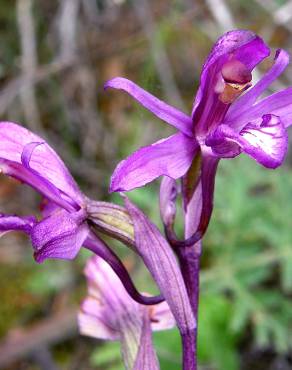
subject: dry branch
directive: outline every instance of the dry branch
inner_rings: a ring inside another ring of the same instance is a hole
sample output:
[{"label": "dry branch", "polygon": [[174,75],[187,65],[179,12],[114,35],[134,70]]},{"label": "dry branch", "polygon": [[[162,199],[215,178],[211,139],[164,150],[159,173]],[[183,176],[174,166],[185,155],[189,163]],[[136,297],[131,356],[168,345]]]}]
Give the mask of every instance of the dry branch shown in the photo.
[{"label": "dry branch", "polygon": [[21,66],[23,74],[23,78],[27,83],[26,90],[21,90],[20,95],[22,107],[27,123],[32,130],[37,130],[40,126],[40,117],[35,94],[34,85],[30,83],[37,68],[37,62],[36,39],[34,25],[34,21],[32,13],[32,7],[33,3],[32,0],[18,0],[16,9],[21,48]]},{"label": "dry branch", "polygon": [[39,348],[46,348],[63,340],[74,336],[77,332],[77,312],[75,308],[67,311],[61,312],[55,315],[45,319],[41,322],[29,328],[12,333],[0,343],[0,368],[3,368],[13,362],[25,357],[33,355]]}]

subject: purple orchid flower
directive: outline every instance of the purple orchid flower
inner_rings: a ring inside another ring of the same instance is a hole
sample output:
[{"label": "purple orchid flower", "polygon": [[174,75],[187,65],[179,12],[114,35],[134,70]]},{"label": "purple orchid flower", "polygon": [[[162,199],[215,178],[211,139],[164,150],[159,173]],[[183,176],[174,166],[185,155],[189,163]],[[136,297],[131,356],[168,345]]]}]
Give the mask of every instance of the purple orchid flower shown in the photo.
[{"label": "purple orchid flower", "polygon": [[[88,198],[82,193],[63,162],[53,149],[41,138],[28,130],[14,123],[8,122],[0,122],[0,171],[4,174],[15,178],[35,189],[43,198],[42,217],[39,221],[33,216],[20,217],[15,215],[0,214],[0,236],[9,231],[22,231],[30,236],[36,261],[41,262],[48,258],[74,259],[81,247],[85,247],[106,260],[119,277],[132,298],[143,304],[154,304],[163,300],[162,296],[154,297],[144,297],[136,289],[127,271],[119,259],[114,253],[95,232],[92,225],[99,226],[99,230],[105,229],[107,219],[114,219],[114,224],[126,225],[129,219],[124,208],[109,203],[93,201]],[[121,230],[122,238],[127,240],[129,232]],[[111,225],[108,231],[113,234],[117,231]]]},{"label": "purple orchid flower", "polygon": [[[130,95],[159,118],[178,129],[178,133],[138,150],[120,163],[115,170],[111,180],[110,191],[127,191],[142,186],[163,175],[175,179],[185,176],[197,157],[202,157],[198,182],[201,186],[202,215],[197,234],[190,241],[190,245],[199,240],[206,229],[212,212],[215,175],[220,158],[232,158],[244,152],[266,168],[275,168],[282,164],[286,153],[288,140],[286,129],[292,122],[292,88],[288,88],[258,101],[259,97],[283,71],[289,63],[289,56],[285,50],[277,50],[273,67],[251,89],[252,69],[270,54],[270,50],[261,38],[248,30],[235,30],[224,34],[215,44],[202,69],[200,86],[194,102],[191,117],[163,102],[125,78],[118,77],[106,82],[105,88],[121,89]],[[191,199],[193,192],[189,198],[184,194],[186,208]]]},{"label": "purple orchid flower", "polygon": [[166,302],[153,306],[147,306],[140,305],[131,299],[118,278],[106,262],[96,256],[88,260],[85,269],[85,273],[88,283],[88,296],[82,304],[78,319],[80,332],[85,335],[100,339],[114,341],[118,339],[121,343],[122,354],[127,369],[148,369],[150,370],[159,369],[158,361],[152,343],[151,331],[171,329],[175,326],[175,321]]},{"label": "purple orchid flower", "polygon": [[81,192],[63,162],[44,140],[22,127],[10,122],[1,122],[0,127],[0,168],[2,173],[13,177],[31,186],[43,196],[46,204],[43,208],[44,219],[39,222],[33,217],[0,216],[0,231],[21,230],[29,234],[31,238],[36,260],[40,262],[47,258],[64,258],[71,259],[75,257],[89,233],[89,229],[85,221],[87,217],[86,206],[86,198]]}]

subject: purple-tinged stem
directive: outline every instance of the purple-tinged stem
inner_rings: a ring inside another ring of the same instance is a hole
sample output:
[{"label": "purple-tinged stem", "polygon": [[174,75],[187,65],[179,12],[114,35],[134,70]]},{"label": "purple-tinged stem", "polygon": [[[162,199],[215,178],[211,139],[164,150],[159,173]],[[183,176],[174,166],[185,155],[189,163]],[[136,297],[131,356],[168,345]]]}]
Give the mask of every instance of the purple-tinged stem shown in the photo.
[{"label": "purple-tinged stem", "polygon": [[190,332],[182,334],[182,338],[183,358],[183,370],[197,370],[196,355],[196,337],[193,332]]},{"label": "purple-tinged stem", "polygon": [[183,370],[197,369],[197,337],[198,315],[199,291],[199,276],[200,266],[201,242],[192,247],[188,247],[178,248],[177,251],[178,256],[181,267],[182,274],[185,282],[193,312],[197,323],[196,327],[193,331],[186,334],[182,335],[183,353]]}]

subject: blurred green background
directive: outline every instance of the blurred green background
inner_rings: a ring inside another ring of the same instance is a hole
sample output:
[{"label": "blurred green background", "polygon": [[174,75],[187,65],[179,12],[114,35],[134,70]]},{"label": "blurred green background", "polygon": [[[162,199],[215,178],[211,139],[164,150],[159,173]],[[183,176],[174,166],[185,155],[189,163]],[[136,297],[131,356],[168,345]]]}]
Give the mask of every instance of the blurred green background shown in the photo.
[{"label": "blurred green background", "polygon": [[[120,201],[117,195],[110,197],[107,191],[110,176],[118,161],[139,147],[174,132],[121,92],[103,92],[103,84],[109,77],[122,76],[132,79],[159,97],[186,111],[190,111],[199,80],[201,66],[216,38],[225,31],[235,28],[248,28],[261,35],[273,50],[281,46],[291,52],[292,38],[292,1],[278,0],[132,0],[22,0],[0,1],[0,110],[1,118],[19,122],[44,137],[60,154],[85,192],[94,199]],[[221,161],[216,187],[215,210],[204,244],[202,262],[199,328],[199,358],[201,370],[287,370],[292,368],[292,187],[291,154],[287,156],[286,165],[275,171],[266,170],[247,158]],[[83,251],[74,262],[48,261],[41,265],[34,263],[29,241],[21,234],[11,234],[1,238],[0,246],[0,368],[10,370],[60,369],[81,370],[99,369],[106,370],[122,369],[118,344],[102,342],[79,336],[76,325],[76,314],[79,304],[87,292],[82,270],[89,254]],[[2,176],[0,186],[1,213],[38,214],[40,198],[32,190]],[[153,334],[163,370],[180,369],[180,341],[176,330]],[[136,283],[141,289],[153,291],[153,283],[142,265],[128,249],[117,243],[111,242],[133,275]],[[161,227],[158,215],[157,194],[159,181],[133,192],[129,195]],[[292,85],[291,66],[272,86],[269,93]],[[260,66],[255,75],[258,79],[271,64],[270,58]]]}]

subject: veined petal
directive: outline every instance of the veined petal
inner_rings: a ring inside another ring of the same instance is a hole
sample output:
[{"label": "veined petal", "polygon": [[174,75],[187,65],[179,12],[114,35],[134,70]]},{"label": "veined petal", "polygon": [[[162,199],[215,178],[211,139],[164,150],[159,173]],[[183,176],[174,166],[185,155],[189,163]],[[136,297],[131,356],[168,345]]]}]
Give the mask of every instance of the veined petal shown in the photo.
[{"label": "veined petal", "polygon": [[1,172],[5,174],[21,181],[29,185],[39,192],[44,196],[65,209],[69,210],[73,208],[68,201],[63,199],[61,192],[51,183],[45,178],[39,175],[35,170],[29,169],[25,166],[17,162],[6,159],[0,158],[0,168]]},{"label": "veined petal", "polygon": [[168,176],[175,179],[183,176],[191,164],[193,157],[199,146],[195,139],[191,139],[181,133],[177,133],[166,139],[161,140],[149,146],[143,147],[135,152],[126,159],[119,163],[112,176],[111,180],[110,191],[128,191],[138,187],[140,187],[163,175]]},{"label": "veined petal", "polygon": [[214,45],[203,67],[203,74],[213,63],[218,62],[220,57],[230,54],[234,55],[236,59],[245,64],[247,68],[251,70],[259,63],[270,54],[270,50],[261,38],[251,31],[247,30],[233,30],[226,33],[220,37]]},{"label": "veined petal", "polygon": [[149,314],[151,321],[151,329],[154,331],[158,331],[170,329],[176,326],[176,323],[173,314],[172,314],[166,301],[157,304],[149,307]]},{"label": "veined petal", "polygon": [[134,363],[133,370],[160,370],[158,359],[152,342],[152,335],[149,316],[144,308],[143,322],[140,339],[139,347],[137,355]]},{"label": "veined petal", "polygon": [[[93,256],[88,261],[84,270],[88,285],[88,296],[83,303],[81,309],[81,315],[78,319],[82,334],[88,335],[97,338],[108,340],[115,340],[121,338],[121,322],[126,320],[124,328],[128,325],[130,326],[136,323],[138,330],[141,326],[142,320],[140,315],[139,306],[128,294],[118,277],[111,268],[106,261],[97,256]],[[92,328],[87,325],[90,323],[94,324]],[[99,323],[101,323],[101,327],[97,328]],[[138,333],[137,342],[139,337]]]},{"label": "veined petal", "polygon": [[182,275],[173,251],[169,245],[160,233],[156,226],[132,203],[125,197],[125,204],[133,220],[135,233],[136,247],[145,264],[151,273],[168,304],[176,321],[181,333],[189,332],[196,327],[196,321],[193,314],[186,288]]},{"label": "veined petal", "polygon": [[[95,255],[87,261],[85,272],[88,284],[88,295],[81,307],[81,311],[78,316],[79,327],[82,334],[101,339],[110,340],[121,340],[123,357],[126,364],[127,369],[134,369],[134,363],[139,363],[146,355],[146,361],[150,360],[153,361],[154,352],[152,348],[151,335],[151,328],[158,330],[170,328],[174,326],[175,322],[166,303],[165,302],[149,307],[139,304],[132,299],[126,291],[119,278],[111,268],[107,262]],[[151,370],[156,368],[146,366],[145,369]],[[138,367],[139,370],[144,369],[144,367]]]},{"label": "veined petal", "polygon": [[80,333],[87,336],[104,340],[120,340],[120,333],[114,328],[110,327],[103,317],[103,312],[99,312],[100,308],[99,302],[95,299],[91,297],[87,297],[82,303],[80,312],[78,314],[78,324]]},{"label": "veined petal", "polygon": [[220,122],[225,114],[228,105],[219,100],[218,86],[222,78],[222,68],[224,64],[232,60],[238,63],[245,67],[247,71],[251,71],[259,63],[271,53],[263,40],[250,31],[244,30],[236,30],[228,32],[221,37],[219,39],[214,46],[202,69],[200,85],[198,92],[196,96],[193,108],[192,117],[196,131],[204,133],[213,120]]},{"label": "veined petal", "polygon": [[270,69],[261,79],[255,86],[248,91],[234,103],[232,105],[226,115],[225,123],[227,124],[230,122],[230,126],[237,127],[239,126],[233,126],[233,122],[237,122],[237,119],[241,120],[241,118],[245,113],[250,114],[248,112],[257,99],[270,85],[273,81],[277,79],[279,75],[283,72],[289,63],[289,54],[284,50],[278,50],[275,57],[275,63]]},{"label": "veined petal", "polygon": [[12,215],[8,215],[0,214],[0,236],[4,235],[6,232],[13,231],[22,231],[29,235],[30,235],[32,229],[35,224],[36,224],[37,220],[32,216],[24,217],[20,217]]},{"label": "veined petal", "polygon": [[285,128],[279,117],[272,115],[264,115],[261,124],[248,123],[238,135],[237,133],[229,127],[224,125],[220,126],[220,129],[223,137],[227,140],[238,144],[245,153],[267,168],[275,168],[281,165],[287,152],[288,144],[288,136]]},{"label": "veined petal", "polygon": [[104,86],[105,89],[109,88],[113,88],[122,90],[126,92],[130,95],[136,100],[143,106],[150,111],[159,118],[171,125],[175,127],[186,135],[193,137],[193,135],[191,130],[192,126],[192,121],[190,117],[184,113],[177,109],[160,100],[131,81],[125,78],[117,77],[107,82]]},{"label": "veined petal", "polygon": [[289,88],[273,94],[261,100],[257,103],[246,110],[239,115],[233,118],[227,118],[224,122],[225,125],[230,125],[234,130],[239,131],[245,126],[247,122],[262,122],[262,116],[266,114],[272,114],[278,116],[285,127],[289,127],[292,123],[292,89],[290,86]]},{"label": "veined petal", "polygon": [[[21,159],[25,159],[25,164],[29,163],[29,166],[34,170],[42,177],[46,179],[61,191],[66,194],[72,199],[79,203],[82,201],[83,197],[77,185],[63,162],[53,149],[41,138],[23,127],[11,122],[0,122],[0,159],[8,160],[23,164]],[[31,145],[31,143],[42,143],[42,145]],[[25,149],[27,151],[25,155],[22,154]],[[28,151],[30,152],[28,156]]]},{"label": "veined petal", "polygon": [[34,255],[37,262],[41,263],[48,258],[52,258],[71,259],[75,258],[78,252],[89,233],[89,229],[86,223],[84,223],[86,216],[85,212],[81,209],[79,212],[69,213],[63,209],[59,209],[33,227],[31,234],[32,245],[35,251]]}]

